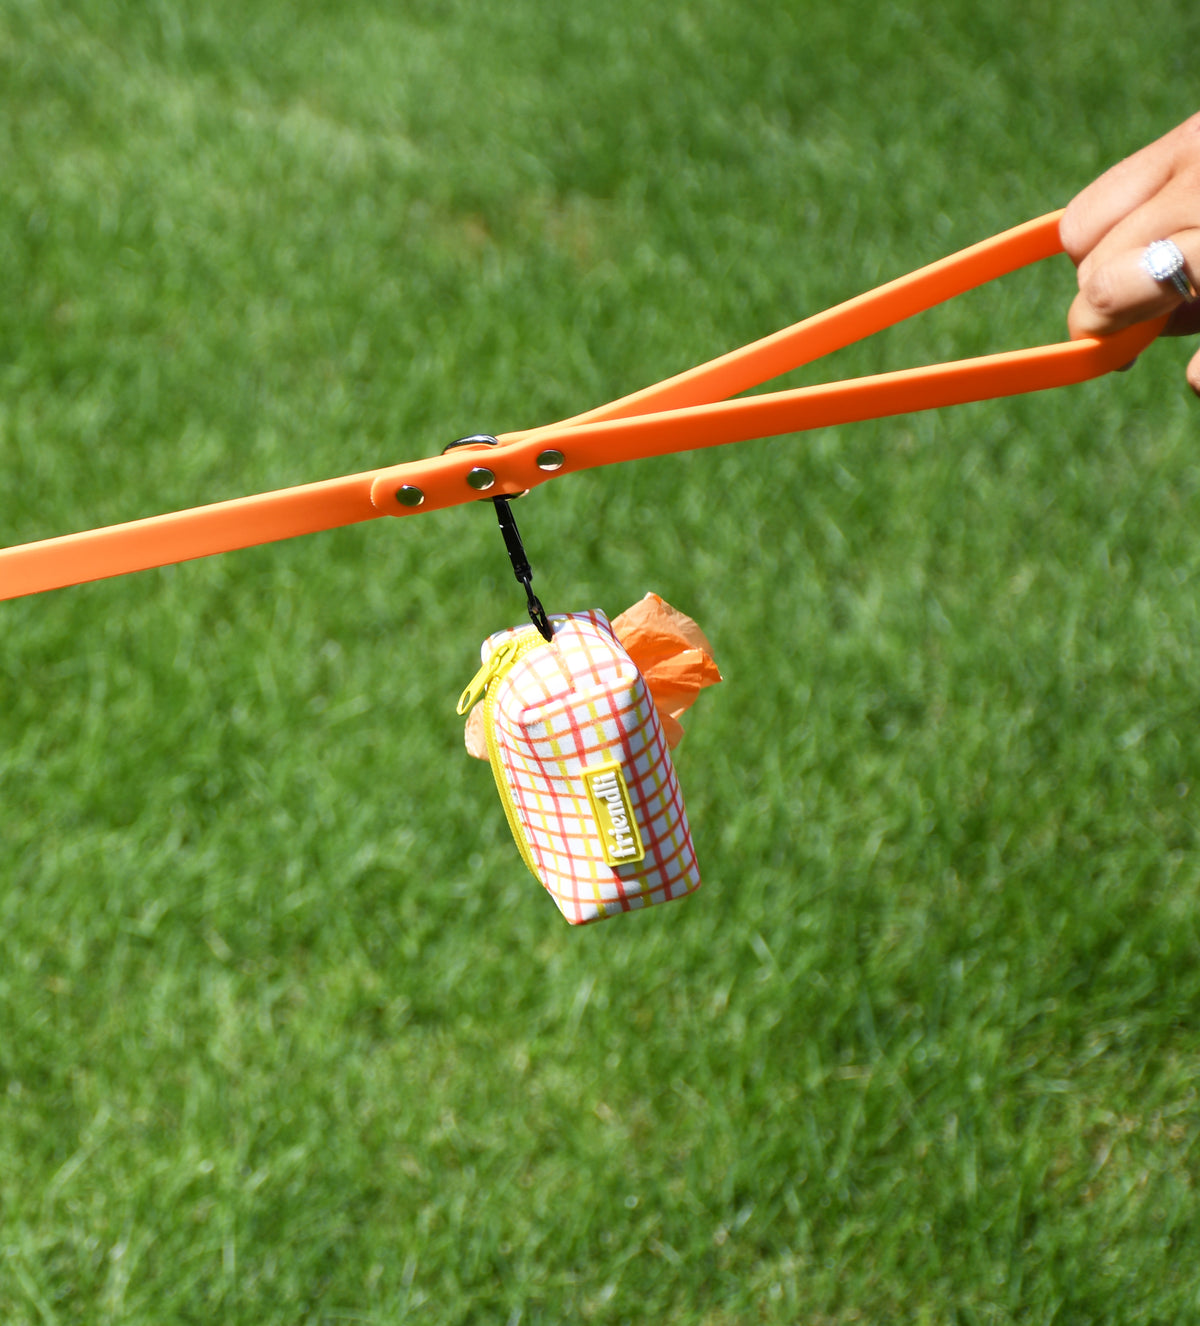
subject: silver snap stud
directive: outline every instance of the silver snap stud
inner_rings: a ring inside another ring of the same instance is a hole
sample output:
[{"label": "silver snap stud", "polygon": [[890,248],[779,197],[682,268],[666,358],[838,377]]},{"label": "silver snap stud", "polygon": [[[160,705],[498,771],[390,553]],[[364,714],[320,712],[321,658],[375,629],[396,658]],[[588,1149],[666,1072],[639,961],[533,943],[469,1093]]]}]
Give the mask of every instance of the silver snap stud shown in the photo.
[{"label": "silver snap stud", "polygon": [[547,449],[538,455],[536,462],[539,469],[545,471],[555,471],[563,467],[565,460],[563,453],[555,449]]},{"label": "silver snap stud", "polygon": [[419,487],[407,484],[400,487],[395,494],[396,501],[402,506],[413,508],[420,506],[425,501],[425,495]]},{"label": "silver snap stud", "polygon": [[485,491],[495,484],[495,475],[491,470],[485,467],[474,467],[467,473],[466,480],[469,486],[478,491]]}]

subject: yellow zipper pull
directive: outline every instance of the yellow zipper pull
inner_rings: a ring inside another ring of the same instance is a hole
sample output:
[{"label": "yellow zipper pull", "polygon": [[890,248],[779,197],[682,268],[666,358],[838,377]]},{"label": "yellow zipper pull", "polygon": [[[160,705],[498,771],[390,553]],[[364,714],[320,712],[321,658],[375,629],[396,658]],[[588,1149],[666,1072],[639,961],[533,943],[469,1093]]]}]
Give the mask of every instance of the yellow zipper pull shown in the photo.
[{"label": "yellow zipper pull", "polygon": [[457,714],[464,715],[482,697],[493,678],[505,669],[518,647],[517,640],[509,640],[498,645],[462,693],[457,706]]}]

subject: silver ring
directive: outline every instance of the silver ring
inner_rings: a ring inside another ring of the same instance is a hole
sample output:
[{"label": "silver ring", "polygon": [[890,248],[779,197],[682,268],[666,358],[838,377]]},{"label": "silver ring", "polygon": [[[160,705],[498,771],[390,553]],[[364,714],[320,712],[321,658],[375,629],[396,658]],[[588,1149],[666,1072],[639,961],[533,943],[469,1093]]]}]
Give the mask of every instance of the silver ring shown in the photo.
[{"label": "silver ring", "polygon": [[1196,292],[1187,274],[1184,255],[1176,243],[1168,238],[1152,242],[1142,254],[1141,266],[1153,280],[1160,282],[1169,282],[1187,303],[1196,299]]}]

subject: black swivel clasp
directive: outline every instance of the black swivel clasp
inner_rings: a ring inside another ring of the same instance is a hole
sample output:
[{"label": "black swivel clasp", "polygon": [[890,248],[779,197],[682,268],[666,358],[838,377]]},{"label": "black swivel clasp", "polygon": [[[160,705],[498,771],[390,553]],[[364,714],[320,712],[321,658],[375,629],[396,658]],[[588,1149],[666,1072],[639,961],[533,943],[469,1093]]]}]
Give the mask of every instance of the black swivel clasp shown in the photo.
[{"label": "black swivel clasp", "polygon": [[[532,570],[511,506],[512,496],[503,495],[489,499],[493,504],[509,558],[516,578],[525,590],[529,619],[547,642],[553,640],[553,629],[542,603],[532,589]],[[492,435],[478,434],[459,439],[449,444],[444,451],[462,447],[498,446],[498,440]]]}]

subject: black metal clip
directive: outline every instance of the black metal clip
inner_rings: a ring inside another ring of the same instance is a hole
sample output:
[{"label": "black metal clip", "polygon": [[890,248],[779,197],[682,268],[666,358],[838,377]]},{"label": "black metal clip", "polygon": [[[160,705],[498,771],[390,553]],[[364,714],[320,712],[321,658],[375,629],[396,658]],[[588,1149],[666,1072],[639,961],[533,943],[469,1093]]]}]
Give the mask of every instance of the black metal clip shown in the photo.
[{"label": "black metal clip", "polygon": [[[512,496],[504,495],[489,499],[493,504],[510,561],[516,578],[526,592],[528,617],[546,641],[553,641],[553,629],[542,603],[532,589],[532,570],[511,507]],[[499,441],[492,435],[477,434],[456,440],[445,447],[444,452],[464,446],[497,446]],[[490,476],[490,472],[481,468],[480,473]]]}]

